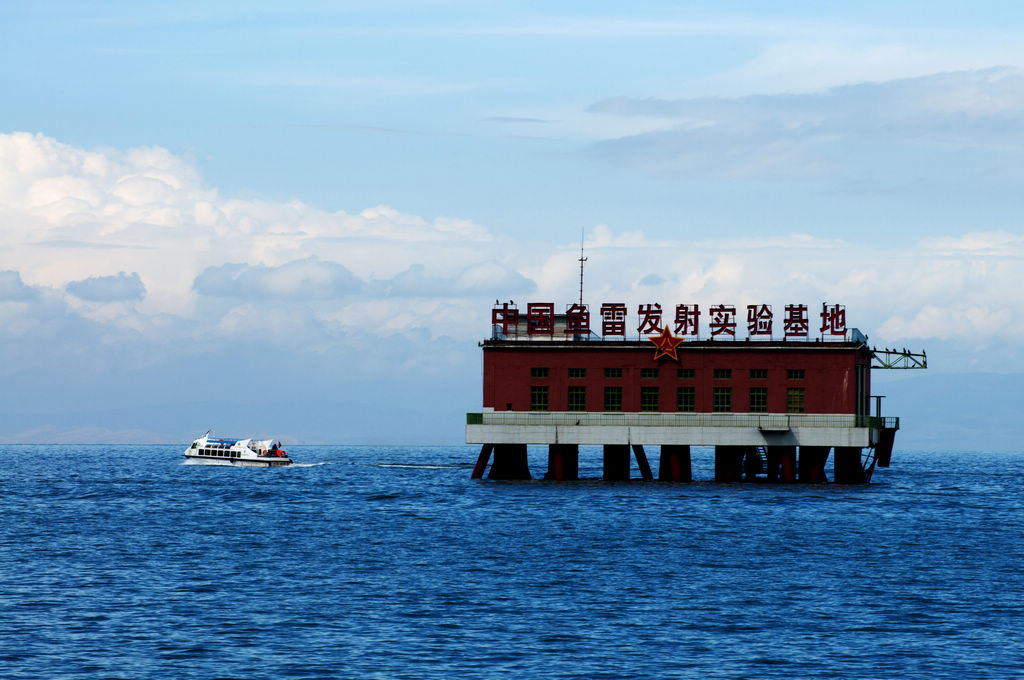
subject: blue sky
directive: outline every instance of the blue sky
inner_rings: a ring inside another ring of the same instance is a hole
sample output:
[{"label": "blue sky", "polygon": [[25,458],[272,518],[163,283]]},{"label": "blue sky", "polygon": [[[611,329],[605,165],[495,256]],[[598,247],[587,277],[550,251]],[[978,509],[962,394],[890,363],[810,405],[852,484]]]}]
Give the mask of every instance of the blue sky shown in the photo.
[{"label": "blue sky", "polygon": [[[588,247],[588,302],[773,304],[839,302],[877,344],[928,348],[931,368],[924,375],[875,374],[891,414],[907,413],[903,443],[925,447],[1020,448],[1006,429],[973,427],[969,421],[1015,422],[1024,405],[1013,381],[1023,373],[1024,295],[1021,181],[1024,177],[1024,9],[1015,3],[668,3],[117,3],[42,2],[0,5],[0,342],[5,358],[0,440],[183,440],[211,426],[226,434],[279,433],[303,441],[370,443],[459,442],[464,412],[479,407],[479,348],[494,298],[572,302],[581,229]],[[957,392],[973,394],[960,427],[948,422]]]}]

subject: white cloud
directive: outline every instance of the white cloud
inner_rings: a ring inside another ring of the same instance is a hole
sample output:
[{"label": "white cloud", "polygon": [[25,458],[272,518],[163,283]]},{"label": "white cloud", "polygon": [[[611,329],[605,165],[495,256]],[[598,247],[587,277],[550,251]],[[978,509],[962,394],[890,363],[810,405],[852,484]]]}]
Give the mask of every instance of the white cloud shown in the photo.
[{"label": "white cloud", "polygon": [[81,281],[73,281],[67,284],[66,289],[68,293],[82,300],[93,302],[103,302],[136,301],[144,298],[146,290],[136,271],[129,274],[122,271],[113,276],[90,277]]},{"label": "white cloud", "polygon": [[285,300],[316,300],[335,299],[360,291],[361,283],[347,268],[335,263],[323,262],[314,256],[303,260],[292,261],[277,267],[268,267],[263,265],[227,264],[206,268],[195,280],[193,288],[201,295],[252,300],[266,299]]},{"label": "white cloud", "polygon": [[[24,358],[42,351],[87,352],[91,343],[145,343],[145,351],[122,353],[139,361],[158,361],[161,354],[228,340],[246,340],[260,327],[259,339],[298,352],[335,350],[362,336],[451,337],[470,344],[487,333],[490,306],[496,298],[571,304],[578,297],[578,243],[520,243],[465,220],[445,218],[429,220],[381,205],[358,213],[326,212],[298,201],[274,202],[226,198],[202,184],[193,166],[161,149],[82,151],[39,135],[0,135],[0,185],[0,332],[9,350]],[[625,300],[634,314],[637,305],[658,302],[667,310],[675,304],[772,304],[778,312],[788,303],[845,303],[850,321],[881,342],[988,339],[1014,345],[1024,328],[1024,288],[1021,284],[1023,237],[1008,231],[981,231],[929,239],[908,250],[861,246],[799,234],[782,237],[689,241],[649,238],[640,230],[618,232],[599,224],[586,236],[585,300],[592,305]]]},{"label": "white cloud", "polygon": [[[616,97],[594,103],[588,111],[617,117],[665,120],[660,129],[603,141],[594,147],[600,156],[618,165],[644,171],[706,177],[751,178],[811,178],[836,173],[857,156],[859,144],[883,144],[887,154],[907,158],[918,158],[920,144],[942,149],[973,149],[999,154],[1024,152],[1020,139],[1024,133],[1024,73],[1013,69],[994,68],[838,86],[819,92],[799,94],[784,93],[731,98],[713,97],[674,99]],[[882,157],[877,151],[872,158],[876,165]]]},{"label": "white cloud", "polygon": [[15,271],[0,271],[0,301],[9,302],[26,302],[35,299],[37,295],[37,291],[24,284],[19,273]]}]

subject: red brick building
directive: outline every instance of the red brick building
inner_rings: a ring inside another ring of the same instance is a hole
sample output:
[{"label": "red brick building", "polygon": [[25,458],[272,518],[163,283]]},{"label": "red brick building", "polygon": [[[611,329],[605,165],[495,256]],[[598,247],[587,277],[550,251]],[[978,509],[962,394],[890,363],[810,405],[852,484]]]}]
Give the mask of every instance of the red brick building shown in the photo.
[{"label": "red brick building", "polygon": [[564,330],[563,316],[560,331],[542,335],[496,330],[483,344],[483,410],[467,416],[467,442],[483,444],[475,475],[481,477],[493,452],[492,478],[529,478],[527,445],[548,445],[548,478],[576,479],[580,445],[603,445],[605,479],[628,479],[631,449],[644,478],[652,478],[644,447],[660,446],[659,479],[684,482],[690,479],[690,446],[715,446],[715,480],[827,481],[825,464],[834,449],[834,480],[852,483],[869,481],[876,463],[887,467],[899,419],[870,416],[871,396],[870,371],[878,353],[867,346],[865,337],[855,329],[840,336],[801,339],[707,339],[687,341],[668,332],[642,339],[606,338]]}]

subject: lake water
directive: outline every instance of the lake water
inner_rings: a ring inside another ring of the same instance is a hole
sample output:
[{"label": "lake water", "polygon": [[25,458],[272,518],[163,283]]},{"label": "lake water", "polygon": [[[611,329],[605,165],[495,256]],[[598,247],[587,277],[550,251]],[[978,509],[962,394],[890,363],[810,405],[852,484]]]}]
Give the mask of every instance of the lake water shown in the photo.
[{"label": "lake water", "polygon": [[[629,482],[509,483],[469,480],[477,447],[288,447],[296,466],[270,470],[181,465],[183,446],[0,446],[0,677],[7,678],[819,678],[1024,678],[1024,454],[895,452],[892,468],[878,471],[867,486]],[[712,478],[712,450],[694,450],[694,477]],[[600,449],[581,452],[581,476],[600,477]],[[542,477],[547,455],[531,447],[531,470]]]}]

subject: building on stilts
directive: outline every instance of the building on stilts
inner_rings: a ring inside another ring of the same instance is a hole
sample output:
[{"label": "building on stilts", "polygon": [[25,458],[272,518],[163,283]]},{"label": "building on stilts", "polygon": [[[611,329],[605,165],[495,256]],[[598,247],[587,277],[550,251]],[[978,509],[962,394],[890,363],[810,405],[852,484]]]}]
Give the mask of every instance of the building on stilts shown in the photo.
[{"label": "building on stilts", "polygon": [[[467,415],[466,441],[483,447],[472,475],[494,479],[529,479],[528,446],[547,446],[547,479],[578,479],[580,446],[602,446],[604,480],[629,480],[633,456],[643,479],[655,479],[647,454],[658,448],[657,480],[681,482],[692,481],[691,447],[714,447],[714,481],[722,482],[750,481],[868,483],[876,466],[888,468],[900,419],[880,414],[881,396],[871,395],[871,369],[927,367],[925,352],[870,348],[867,337],[856,328],[847,328],[844,306],[822,303],[820,329],[810,322],[807,304],[786,305],[778,320],[769,304],[746,305],[746,324],[740,323],[734,306],[676,305],[674,317],[666,324],[659,304],[638,305],[635,332],[625,303],[603,303],[591,329],[589,307],[581,300],[556,315],[553,303],[530,303],[521,311],[514,302],[494,303],[491,336],[483,341],[483,409]],[[746,325],[745,338],[735,332]]]}]

